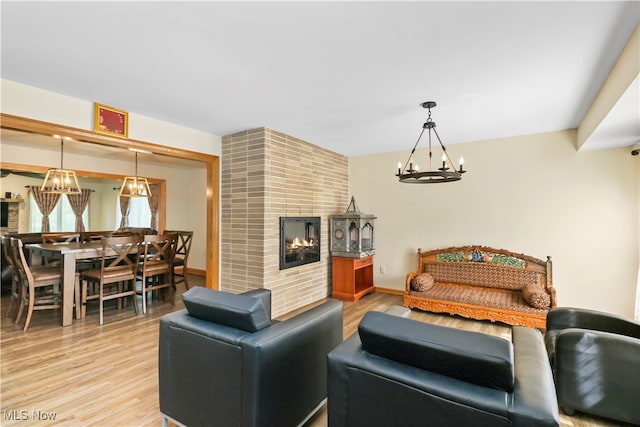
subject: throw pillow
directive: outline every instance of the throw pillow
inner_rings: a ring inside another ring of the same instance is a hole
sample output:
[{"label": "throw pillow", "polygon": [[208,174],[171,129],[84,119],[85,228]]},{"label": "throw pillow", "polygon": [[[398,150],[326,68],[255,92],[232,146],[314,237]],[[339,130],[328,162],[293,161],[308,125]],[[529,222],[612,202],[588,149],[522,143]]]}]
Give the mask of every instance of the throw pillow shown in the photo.
[{"label": "throw pillow", "polygon": [[411,282],[411,287],[413,291],[420,292],[424,292],[430,289],[434,285],[434,280],[431,274],[427,273],[422,273],[413,278]]},{"label": "throw pillow", "polygon": [[535,308],[541,309],[550,308],[550,295],[542,289],[538,284],[531,283],[522,288],[522,295],[524,300],[531,306]]}]

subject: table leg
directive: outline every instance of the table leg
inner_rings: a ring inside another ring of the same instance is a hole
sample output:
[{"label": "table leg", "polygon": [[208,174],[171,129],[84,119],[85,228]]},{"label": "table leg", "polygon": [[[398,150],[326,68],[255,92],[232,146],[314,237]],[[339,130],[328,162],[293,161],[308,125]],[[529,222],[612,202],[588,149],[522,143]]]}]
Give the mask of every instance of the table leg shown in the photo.
[{"label": "table leg", "polygon": [[65,253],[63,259],[63,270],[64,274],[63,283],[63,296],[62,319],[62,326],[68,326],[72,324],[73,316],[74,292],[74,288],[76,269],[76,255],[73,253]]}]

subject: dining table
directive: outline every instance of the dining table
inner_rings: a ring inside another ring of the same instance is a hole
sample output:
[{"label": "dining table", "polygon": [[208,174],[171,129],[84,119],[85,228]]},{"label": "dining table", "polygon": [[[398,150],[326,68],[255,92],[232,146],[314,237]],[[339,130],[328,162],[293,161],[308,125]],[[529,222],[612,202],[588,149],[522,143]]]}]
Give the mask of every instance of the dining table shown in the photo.
[{"label": "dining table", "polygon": [[[76,261],[86,259],[100,259],[103,254],[103,246],[101,241],[89,241],[85,242],[76,242],[38,243],[26,244],[25,248],[29,250],[32,255],[36,255],[48,258],[56,258],[62,260],[63,277],[62,290],[62,326],[68,326],[72,324],[73,318],[74,292],[74,285],[76,273]],[[116,255],[115,251],[106,248],[106,255]]]}]

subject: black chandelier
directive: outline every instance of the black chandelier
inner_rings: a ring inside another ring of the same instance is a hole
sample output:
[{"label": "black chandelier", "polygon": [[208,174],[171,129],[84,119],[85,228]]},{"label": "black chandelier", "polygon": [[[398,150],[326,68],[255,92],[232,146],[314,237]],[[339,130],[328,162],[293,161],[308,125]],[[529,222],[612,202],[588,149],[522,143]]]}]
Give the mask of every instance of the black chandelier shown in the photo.
[{"label": "black chandelier", "polygon": [[[461,180],[462,175],[467,171],[463,170],[464,159],[460,157],[458,169],[457,170],[438,134],[435,128],[436,124],[431,118],[431,109],[437,105],[433,100],[422,103],[422,107],[428,109],[428,116],[426,121],[423,125],[422,130],[403,167],[401,162],[398,163],[398,171],[396,175],[401,183],[425,184],[451,182]],[[426,129],[428,129],[429,140],[428,143],[428,170],[424,171],[419,171],[419,165],[413,161],[413,156],[417,146]],[[432,168],[432,132],[434,133],[443,153],[441,158],[442,162],[442,167],[435,169]]]}]

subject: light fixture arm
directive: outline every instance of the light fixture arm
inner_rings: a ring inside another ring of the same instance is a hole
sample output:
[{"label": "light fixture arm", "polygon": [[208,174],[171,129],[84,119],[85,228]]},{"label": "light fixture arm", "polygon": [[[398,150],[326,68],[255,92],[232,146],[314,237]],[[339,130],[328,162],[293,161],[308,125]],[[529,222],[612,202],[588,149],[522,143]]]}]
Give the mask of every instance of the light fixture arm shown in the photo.
[{"label": "light fixture arm", "polygon": [[[407,159],[402,169],[403,173],[405,171],[413,171],[413,167],[411,163],[410,162],[416,149],[419,142],[424,132],[424,128],[423,128]],[[407,169],[407,165],[410,165],[409,169]]]}]

